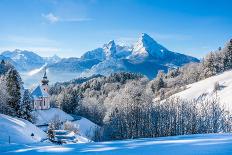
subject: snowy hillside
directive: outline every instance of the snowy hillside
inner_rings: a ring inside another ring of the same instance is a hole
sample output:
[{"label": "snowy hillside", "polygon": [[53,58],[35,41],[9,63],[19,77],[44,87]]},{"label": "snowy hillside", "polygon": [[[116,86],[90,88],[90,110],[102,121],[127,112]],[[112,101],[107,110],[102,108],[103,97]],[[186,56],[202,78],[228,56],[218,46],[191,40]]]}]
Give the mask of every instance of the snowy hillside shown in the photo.
[{"label": "snowy hillside", "polygon": [[[187,89],[174,95],[188,100],[197,99],[203,95],[204,97],[208,98],[212,98],[217,96],[219,99],[222,105],[226,107],[224,108],[231,110],[232,112],[232,94],[231,96],[232,88],[232,71],[227,71],[223,73],[206,79],[189,85],[187,85]],[[214,91],[214,87],[215,83],[219,83],[219,85],[220,89],[216,92]]]},{"label": "snowy hillside", "polygon": [[33,112],[33,114],[36,118],[36,125],[40,125],[41,127],[41,129],[46,130],[47,126],[42,126],[48,124],[56,117],[58,117],[61,122],[71,121],[79,127],[79,134],[84,137],[90,139],[92,138],[96,129],[98,129],[99,126],[87,119],[83,117],[79,117],[79,115],[77,118],[73,117],[65,112],[58,108],[51,108],[47,110],[37,110]]},{"label": "snowy hillside", "polygon": [[74,119],[74,118],[60,109],[58,108],[51,108],[47,110],[39,110],[33,111],[33,114],[36,118],[36,123],[34,124],[39,125],[44,125],[49,123],[56,117],[57,117],[63,122],[67,121],[68,120],[70,121]]},{"label": "snowy hillside", "polygon": [[77,144],[61,145],[63,146],[58,145],[44,144],[36,145],[36,144],[28,146],[29,145],[10,146],[0,147],[0,152],[8,154],[21,154],[25,155],[30,154],[36,155],[37,154],[48,154],[63,153],[67,155],[75,154],[82,155],[82,154],[89,155],[95,154],[102,155],[164,155],[170,155],[174,154],[179,155],[216,155],[227,155],[232,154],[232,148],[231,150],[232,142],[232,134],[206,134],[204,135],[198,135],[180,136],[166,137],[145,139],[141,139],[118,141],[114,141],[95,143]]},{"label": "snowy hillside", "polygon": [[[24,143],[31,143],[40,142],[41,140],[46,138],[47,136],[42,130],[36,127],[36,126],[25,120],[21,119],[14,118],[6,115],[0,114],[0,145],[8,143],[9,137],[10,135],[10,139],[11,143],[19,143],[17,144]],[[34,136],[32,137],[31,135],[33,132]],[[2,148],[1,146],[0,148]]]},{"label": "snowy hillside", "polygon": [[82,117],[81,119],[73,122],[74,123],[78,125],[79,127],[79,132],[81,136],[91,139],[94,135],[94,133],[99,127],[99,126],[87,119]]}]

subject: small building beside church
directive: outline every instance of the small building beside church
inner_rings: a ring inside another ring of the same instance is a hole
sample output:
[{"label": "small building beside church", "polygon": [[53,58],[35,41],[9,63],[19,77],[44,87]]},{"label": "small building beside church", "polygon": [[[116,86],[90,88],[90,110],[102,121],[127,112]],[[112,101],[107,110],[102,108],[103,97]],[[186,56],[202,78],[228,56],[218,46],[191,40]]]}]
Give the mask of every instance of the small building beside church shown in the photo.
[{"label": "small building beside church", "polygon": [[49,92],[49,84],[48,86],[49,81],[47,77],[46,70],[45,68],[45,72],[43,77],[41,81],[41,85],[38,85],[31,93],[31,95],[33,99],[33,109],[36,110],[45,110],[50,108],[50,96],[48,90]]}]

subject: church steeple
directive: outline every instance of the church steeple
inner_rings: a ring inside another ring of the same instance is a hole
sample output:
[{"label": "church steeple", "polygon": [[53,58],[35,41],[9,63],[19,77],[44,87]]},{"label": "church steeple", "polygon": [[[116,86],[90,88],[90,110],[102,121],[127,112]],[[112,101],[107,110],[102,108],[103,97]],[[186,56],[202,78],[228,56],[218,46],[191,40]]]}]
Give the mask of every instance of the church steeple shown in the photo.
[{"label": "church steeple", "polygon": [[46,72],[47,68],[45,68],[44,76],[43,77],[41,81],[42,85],[43,86],[48,85],[49,81],[47,77],[47,73]]}]

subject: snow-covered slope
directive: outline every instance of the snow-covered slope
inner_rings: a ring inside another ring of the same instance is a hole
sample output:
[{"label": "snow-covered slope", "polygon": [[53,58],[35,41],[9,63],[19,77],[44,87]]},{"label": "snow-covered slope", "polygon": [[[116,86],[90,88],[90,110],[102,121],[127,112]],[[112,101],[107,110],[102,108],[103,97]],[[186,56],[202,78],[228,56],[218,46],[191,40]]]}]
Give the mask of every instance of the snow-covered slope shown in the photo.
[{"label": "snow-covered slope", "polygon": [[58,108],[51,108],[47,110],[39,110],[33,111],[33,115],[36,117],[36,123],[34,124],[39,125],[45,125],[49,123],[56,117],[57,117],[63,122],[67,121],[68,120],[70,121],[74,119],[72,116],[66,113],[60,109]]},{"label": "snow-covered slope", "polygon": [[132,57],[138,58],[142,59],[147,57],[152,56],[155,58],[162,58],[163,56],[163,52],[168,50],[166,48],[159,44],[148,35],[144,33],[143,32],[139,39],[136,43],[133,48],[132,55]]},{"label": "snow-covered slope", "polygon": [[61,122],[71,121],[79,127],[79,133],[81,137],[90,139],[93,137],[95,130],[99,128],[99,126],[87,119],[83,117],[73,117],[65,112],[58,108],[51,108],[47,110],[39,110],[33,111],[33,114],[36,118],[36,122],[35,124],[40,126],[43,130],[47,130],[47,126],[42,126],[48,124],[56,117],[58,117]]},{"label": "snow-covered slope", "polygon": [[94,134],[94,133],[99,127],[99,126],[87,119],[82,117],[81,119],[73,122],[74,123],[78,125],[79,127],[79,131],[80,135],[89,139],[93,138]]},{"label": "snow-covered slope", "polygon": [[[214,97],[215,98],[217,94],[217,96],[219,99],[221,104],[226,108],[232,111],[232,94],[231,96],[232,90],[232,69],[231,71],[227,71],[218,75],[214,76],[198,82],[188,85],[187,84],[187,89],[174,95],[188,100],[196,99],[203,95],[206,97],[210,98]],[[214,86],[216,82],[218,82],[220,86],[220,91],[219,89],[216,93],[214,90]]]},{"label": "snow-covered slope", "polygon": [[[25,143],[32,143],[39,142],[47,137],[45,133],[40,129],[31,123],[25,120],[11,117],[6,115],[0,114],[0,147],[2,143],[3,144],[4,144],[8,143],[9,139],[9,135],[11,143],[19,143],[17,144]],[[31,135],[33,132],[34,136],[32,137]]]},{"label": "snow-covered slope", "polygon": [[104,61],[100,62],[100,63],[95,65],[91,68],[81,73],[80,76],[85,77],[90,77],[90,76],[99,74],[102,75],[106,75],[106,76],[112,73],[118,72],[121,71],[126,71],[125,65],[124,64],[122,60],[115,59],[113,58],[109,58]]},{"label": "snow-covered slope", "polygon": [[31,154],[35,155],[40,154],[42,155],[47,154],[51,154],[62,153],[66,155],[71,155],[75,154],[82,155],[94,155],[92,154],[101,155],[174,155],[172,154],[181,155],[228,155],[232,154],[232,148],[231,150],[232,142],[232,134],[206,134],[204,135],[198,135],[180,136],[166,137],[146,139],[137,139],[131,140],[117,141],[94,143],[76,144],[60,145],[53,145],[49,144],[37,145],[26,146],[26,145],[0,147],[0,152],[8,154],[21,154],[26,155]]}]

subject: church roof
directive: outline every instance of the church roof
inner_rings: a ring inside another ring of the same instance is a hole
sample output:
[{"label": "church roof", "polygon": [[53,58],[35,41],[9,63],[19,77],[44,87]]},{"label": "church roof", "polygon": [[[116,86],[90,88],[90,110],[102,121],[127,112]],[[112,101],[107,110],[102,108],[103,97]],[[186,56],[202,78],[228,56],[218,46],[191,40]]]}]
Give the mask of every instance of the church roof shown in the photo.
[{"label": "church roof", "polygon": [[38,98],[45,97],[49,97],[49,94],[43,90],[44,89],[40,86],[37,86],[32,92],[31,94],[33,98]]}]

